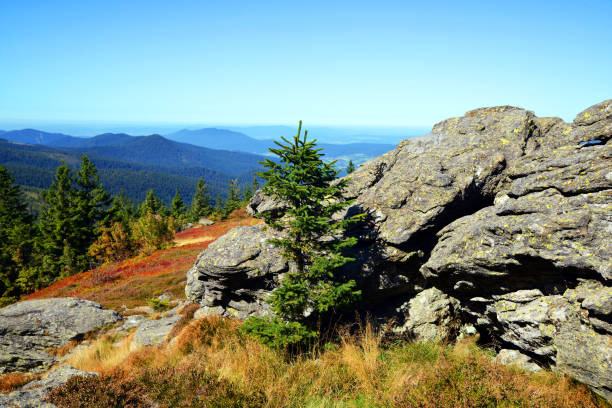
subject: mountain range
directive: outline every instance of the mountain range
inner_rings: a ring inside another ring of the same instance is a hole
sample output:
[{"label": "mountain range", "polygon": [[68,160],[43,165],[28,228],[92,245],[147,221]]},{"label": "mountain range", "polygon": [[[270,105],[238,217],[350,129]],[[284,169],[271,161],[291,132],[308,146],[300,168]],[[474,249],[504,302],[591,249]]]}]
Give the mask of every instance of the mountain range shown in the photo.
[{"label": "mountain range", "polygon": [[[203,177],[207,183],[212,197],[225,196],[229,181],[237,178],[242,186],[252,181],[255,172],[261,169],[259,162],[263,160],[274,143],[272,139],[256,139],[232,130],[213,128],[205,128],[197,130],[182,130],[166,135],[133,136],[123,133],[106,133],[91,137],[80,137],[31,129],[0,131],[0,163],[11,171],[20,185],[36,188],[48,188],[53,179],[56,168],[64,161],[70,166],[77,167],[82,154],[86,154],[99,169],[102,182],[111,193],[118,193],[122,188],[132,200],[141,201],[151,187],[164,201],[169,202],[177,188],[186,201],[190,201],[198,178]],[[388,144],[362,143],[333,144],[319,143],[327,160],[337,160],[338,168],[344,168],[351,159],[356,165],[390,150],[395,146]]]}]

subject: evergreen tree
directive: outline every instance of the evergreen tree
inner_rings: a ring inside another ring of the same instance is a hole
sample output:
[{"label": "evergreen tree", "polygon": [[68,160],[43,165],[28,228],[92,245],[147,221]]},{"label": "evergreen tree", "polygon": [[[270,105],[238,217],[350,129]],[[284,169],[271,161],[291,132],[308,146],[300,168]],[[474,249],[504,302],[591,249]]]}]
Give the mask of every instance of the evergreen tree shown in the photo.
[{"label": "evergreen tree", "polygon": [[352,259],[342,254],[344,249],[355,244],[357,239],[344,237],[343,231],[349,225],[360,220],[362,216],[335,221],[331,216],[351,204],[341,196],[347,184],[346,180],[332,183],[338,175],[334,162],[327,163],[322,160],[323,154],[316,147],[316,140],[307,141],[307,131],[301,137],[301,120],[297,135],[291,140],[282,137],[283,143],[275,142],[279,147],[269,149],[280,159],[276,161],[266,159],[262,164],[268,169],[258,175],[267,181],[263,193],[288,204],[287,208],[263,213],[262,217],[268,226],[283,233],[282,237],[268,240],[274,245],[282,249],[283,256],[295,265],[284,276],[279,286],[272,294],[270,302],[277,317],[273,319],[251,318],[243,326],[243,330],[254,335],[272,346],[279,347],[305,342],[318,336],[316,323],[355,303],[360,298],[360,291],[356,290],[354,280],[343,281],[334,274],[338,269]]},{"label": "evergreen tree", "polygon": [[176,189],[174,198],[173,199],[171,203],[170,214],[177,219],[185,214],[187,210],[187,208],[183,201],[181,196],[179,193],[178,189]]},{"label": "evergreen tree", "polygon": [[45,207],[40,215],[39,227],[41,235],[39,246],[42,257],[42,268],[45,274],[42,278],[46,281],[42,284],[48,284],[58,277],[63,277],[83,269],[87,264],[85,254],[78,255],[73,249],[80,246],[81,229],[79,207],[79,193],[74,184],[74,176],[72,170],[64,163],[57,168],[55,178],[50,188],[41,194]]},{"label": "evergreen tree", "polygon": [[192,201],[190,212],[190,216],[193,221],[198,221],[200,218],[209,216],[212,212],[210,201],[208,194],[208,190],[203,178],[199,178],[198,181],[195,194]]},{"label": "evergreen tree", "polygon": [[161,199],[157,197],[151,188],[147,193],[147,195],[144,201],[141,205],[139,211],[140,217],[144,216],[149,213],[154,214],[165,216],[167,212],[167,210],[164,204]]},{"label": "evergreen tree", "polygon": [[222,216],[224,212],[224,203],[220,195],[217,195],[215,202],[215,208],[214,210],[215,214],[221,215]]},{"label": "evergreen tree", "polygon": [[247,184],[245,188],[245,190],[243,194],[243,198],[242,201],[244,202],[248,202],[253,196],[253,190],[251,189],[251,185]]},{"label": "evergreen tree", "polygon": [[27,206],[23,199],[19,186],[14,183],[14,179],[4,166],[0,166],[0,307],[17,300],[20,294],[20,289],[17,282],[20,272],[29,265],[32,256],[34,232],[32,225],[32,218],[28,212]]},{"label": "evergreen tree", "polygon": [[240,194],[238,183],[238,179],[230,179],[229,184],[228,196],[225,202],[223,213],[224,218],[228,216],[235,210],[240,208],[242,200]]},{"label": "evergreen tree", "polygon": [[252,183],[252,189],[253,193],[257,192],[259,189],[260,188],[258,178],[257,176],[254,176]]},{"label": "evergreen tree", "polygon": [[119,195],[114,197],[110,208],[104,221],[104,225],[109,227],[116,222],[119,222],[126,227],[128,227],[135,216],[136,211],[132,202],[126,195],[124,190],[122,189]]},{"label": "evergreen tree", "polygon": [[354,172],[355,171],[355,167],[352,161],[353,160],[349,160],[349,161],[348,165],[346,169],[347,174],[350,174]]},{"label": "evergreen tree", "polygon": [[76,174],[76,184],[77,188],[76,197],[77,211],[79,215],[77,224],[78,228],[78,237],[76,237],[74,249],[77,254],[86,254],[90,246],[96,239],[99,234],[99,229],[101,222],[105,219],[108,214],[108,207],[111,201],[111,197],[107,194],[99,180],[97,169],[87,156],[83,154],[80,168]]}]

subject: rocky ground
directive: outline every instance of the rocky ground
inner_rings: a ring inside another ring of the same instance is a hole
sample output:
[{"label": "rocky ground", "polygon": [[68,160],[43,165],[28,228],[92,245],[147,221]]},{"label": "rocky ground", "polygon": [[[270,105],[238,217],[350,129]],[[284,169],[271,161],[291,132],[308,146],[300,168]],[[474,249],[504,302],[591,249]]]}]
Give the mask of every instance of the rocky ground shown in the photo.
[{"label": "rocky ground", "polygon": [[[396,331],[415,338],[453,338],[476,330],[484,341],[503,351],[501,360],[519,362],[529,368],[550,367],[586,383],[609,400],[612,395],[612,99],[582,111],[571,124],[556,118],[539,118],[529,111],[509,106],[479,109],[436,124],[429,135],[403,141],[396,149],[361,166],[351,175],[346,197],[356,200],[347,214],[366,212],[371,216],[361,230],[351,232],[361,238],[354,254],[358,260],[346,268],[346,277],[355,279],[365,295],[362,307],[381,319],[395,317]],[[202,305],[203,313],[215,312],[238,317],[268,313],[264,299],[276,285],[279,276],[289,267],[266,241],[271,232],[256,226],[232,230],[202,253],[188,275],[187,297]],[[253,214],[276,209],[283,204],[257,194],[248,207]]]}]

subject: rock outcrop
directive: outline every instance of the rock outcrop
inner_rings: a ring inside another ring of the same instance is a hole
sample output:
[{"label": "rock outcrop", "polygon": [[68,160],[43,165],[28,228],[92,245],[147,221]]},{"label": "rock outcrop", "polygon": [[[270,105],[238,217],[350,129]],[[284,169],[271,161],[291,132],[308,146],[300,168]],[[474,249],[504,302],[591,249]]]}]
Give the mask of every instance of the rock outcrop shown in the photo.
[{"label": "rock outcrop", "polygon": [[52,371],[44,378],[40,380],[31,382],[25,385],[18,390],[6,395],[0,393],[0,407],[13,408],[11,407],[28,408],[56,408],[54,404],[43,402],[44,399],[52,389],[65,384],[74,376],[97,376],[97,373],[78,370],[72,367],[66,366],[62,366]]},{"label": "rock outcrop", "polygon": [[49,350],[64,346],[72,340],[79,340],[87,333],[97,328],[114,323],[122,319],[120,315],[114,311],[103,309],[98,303],[75,298],[54,298],[47,299],[23,301],[0,309],[0,373],[28,371],[42,371],[50,367],[56,360]]},{"label": "rock outcrop", "polygon": [[[345,195],[355,201],[348,213],[367,212],[370,218],[356,234],[360,238],[353,255],[357,260],[346,268],[346,274],[357,281],[363,293],[363,307],[379,316],[395,316],[399,330],[418,338],[421,326],[426,338],[453,335],[432,327],[462,324],[474,325],[483,339],[491,340],[516,357],[519,353],[529,360],[573,376],[612,400],[612,318],[611,313],[612,263],[612,99],[582,111],[571,124],[556,118],[540,118],[525,109],[507,106],[473,110],[462,117],[449,119],[435,125],[431,134],[403,141],[393,150],[360,166],[352,175]],[[287,266],[276,249],[265,243],[271,233],[260,227],[244,227],[230,231],[202,253],[190,273],[186,293],[191,300],[202,303],[206,313],[215,311],[240,317],[266,312],[265,298]],[[247,209],[253,213],[277,210],[282,204],[257,193]],[[444,299],[444,305],[417,313],[418,299],[431,298],[435,287],[435,298]],[[411,317],[421,314],[422,320]]]}]

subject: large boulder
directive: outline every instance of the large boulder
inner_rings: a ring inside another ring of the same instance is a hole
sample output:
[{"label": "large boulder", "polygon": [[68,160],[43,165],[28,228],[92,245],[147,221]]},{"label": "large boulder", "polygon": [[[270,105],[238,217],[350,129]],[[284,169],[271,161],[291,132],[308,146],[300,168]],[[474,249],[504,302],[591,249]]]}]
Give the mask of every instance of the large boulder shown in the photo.
[{"label": "large boulder", "polygon": [[97,328],[114,323],[122,319],[118,313],[110,310],[103,309],[100,304],[86,300],[74,298],[53,298],[47,299],[23,301],[0,309],[0,373],[27,371],[43,371],[52,365],[56,360],[49,352],[50,349],[64,346],[72,340],[79,340],[87,333]]},{"label": "large boulder", "polygon": [[187,274],[186,294],[189,299],[208,308],[220,306],[225,315],[243,318],[251,314],[264,314],[268,312],[266,298],[270,290],[275,287],[274,278],[288,269],[288,263],[282,259],[281,251],[266,241],[272,234],[264,230],[263,226],[243,226],[235,228],[211,244],[198,258],[194,266]]},{"label": "large boulder", "polygon": [[97,373],[78,370],[72,367],[66,366],[62,366],[52,371],[43,379],[31,382],[25,385],[18,390],[6,395],[0,393],[0,407],[13,408],[11,407],[28,408],[54,408],[57,407],[53,404],[43,401],[47,395],[52,389],[65,384],[73,377],[78,376],[97,376]]},{"label": "large boulder", "polygon": [[[380,318],[395,317],[401,329],[417,337],[421,326],[424,338],[446,336],[445,326],[471,324],[477,328],[482,338],[507,350],[507,356],[520,354],[542,365],[552,367],[592,386],[596,391],[610,399],[609,379],[612,326],[611,305],[612,273],[612,99],[583,110],[571,124],[557,118],[540,118],[525,109],[507,106],[478,109],[436,124],[428,135],[402,141],[397,148],[360,166],[350,177],[345,196],[355,201],[345,214],[366,213],[370,216],[362,228],[351,231],[360,239],[352,255],[357,259],[345,269],[346,276],[356,280],[363,294],[363,307]],[[189,276],[188,297],[204,306],[203,313],[219,312],[240,317],[268,312],[265,299],[288,267],[276,249],[265,243],[272,234],[260,227],[231,231],[202,253]],[[247,209],[253,214],[277,210],[284,205],[258,192]],[[418,311],[419,300],[434,294],[423,290],[434,287],[441,291],[445,306]],[[435,315],[439,309],[445,317]]]}]

